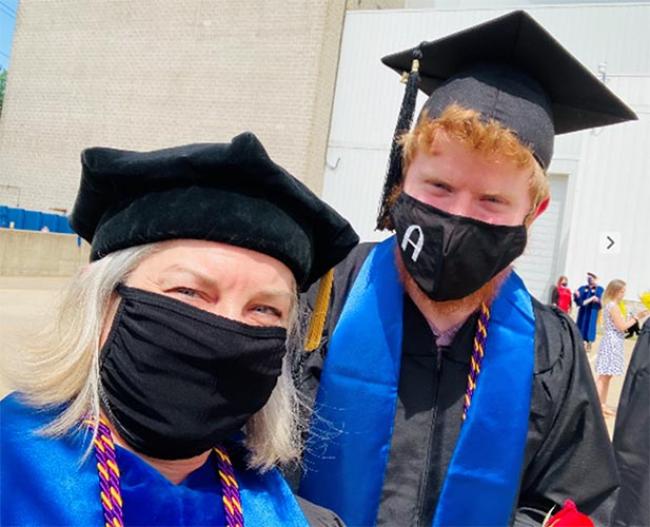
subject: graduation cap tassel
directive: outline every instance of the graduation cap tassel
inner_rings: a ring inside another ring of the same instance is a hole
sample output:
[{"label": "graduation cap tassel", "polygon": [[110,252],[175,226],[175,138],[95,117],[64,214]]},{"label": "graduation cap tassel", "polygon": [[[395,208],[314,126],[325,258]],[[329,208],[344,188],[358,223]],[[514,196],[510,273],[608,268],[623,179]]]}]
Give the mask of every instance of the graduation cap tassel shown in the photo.
[{"label": "graduation cap tassel", "polygon": [[422,57],[421,49],[417,48],[413,51],[413,59],[410,73],[404,74],[402,78],[406,78],[406,86],[399,115],[392,142],[387,171],[377,218],[376,229],[380,230],[392,228],[389,213],[388,199],[395,187],[400,183],[402,176],[402,146],[398,143],[401,136],[410,130],[415,109],[419,82],[419,61]]},{"label": "graduation cap tassel", "polygon": [[316,350],[320,345],[322,339],[322,335],[326,320],[330,301],[334,275],[334,269],[330,269],[321,279],[310,322],[308,327],[304,345],[305,351],[310,352]]}]

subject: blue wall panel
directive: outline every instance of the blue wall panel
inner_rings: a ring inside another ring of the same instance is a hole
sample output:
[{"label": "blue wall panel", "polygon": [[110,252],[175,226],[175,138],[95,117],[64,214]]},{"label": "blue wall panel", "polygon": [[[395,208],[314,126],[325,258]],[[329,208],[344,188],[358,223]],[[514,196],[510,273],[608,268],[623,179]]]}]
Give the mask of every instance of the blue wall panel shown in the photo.
[{"label": "blue wall panel", "polygon": [[0,228],[11,228],[13,223],[13,228],[23,230],[41,231],[45,226],[50,232],[63,233],[73,233],[67,218],[63,215],[3,206],[0,205]]}]

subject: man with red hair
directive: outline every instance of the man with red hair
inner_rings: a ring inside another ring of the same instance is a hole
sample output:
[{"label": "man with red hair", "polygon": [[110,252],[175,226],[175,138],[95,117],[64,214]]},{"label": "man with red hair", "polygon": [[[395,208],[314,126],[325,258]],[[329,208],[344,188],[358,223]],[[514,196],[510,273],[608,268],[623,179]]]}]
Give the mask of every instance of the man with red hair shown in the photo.
[{"label": "man with red hair", "polygon": [[[511,264],[524,251],[530,226],[549,204],[547,171],[552,155],[554,135],[636,118],[632,112],[525,12],[517,12],[383,59],[384,63],[408,78],[377,224],[396,233],[380,244],[361,244],[335,270],[325,339],[317,351],[301,355],[302,390],[316,399],[300,491],[302,495],[336,511],[348,525],[539,525],[547,511],[569,498],[600,523],[607,522],[618,481],[612,451],[578,330],[565,314],[532,298]],[[413,130],[409,128],[418,87],[429,96]],[[322,312],[324,295],[318,295],[315,311]]]}]

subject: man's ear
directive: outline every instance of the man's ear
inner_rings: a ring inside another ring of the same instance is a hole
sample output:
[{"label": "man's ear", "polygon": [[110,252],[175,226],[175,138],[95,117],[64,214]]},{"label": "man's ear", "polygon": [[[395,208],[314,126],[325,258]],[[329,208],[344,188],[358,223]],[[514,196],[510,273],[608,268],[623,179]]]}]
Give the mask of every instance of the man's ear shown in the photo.
[{"label": "man's ear", "polygon": [[537,206],[537,208],[534,213],[533,217],[533,221],[539,217],[542,213],[546,211],[549,205],[550,201],[550,196],[546,198]]}]

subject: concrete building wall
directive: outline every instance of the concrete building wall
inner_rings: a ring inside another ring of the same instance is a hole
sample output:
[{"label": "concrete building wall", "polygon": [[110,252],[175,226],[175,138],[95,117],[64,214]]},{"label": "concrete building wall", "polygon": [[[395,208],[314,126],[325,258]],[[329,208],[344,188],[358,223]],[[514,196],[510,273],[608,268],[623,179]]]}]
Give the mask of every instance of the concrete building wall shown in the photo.
[{"label": "concrete building wall", "polygon": [[79,268],[88,263],[89,257],[89,246],[84,242],[80,243],[76,235],[17,230],[0,228],[0,276],[6,277],[17,276],[48,277],[67,277],[75,273]]},{"label": "concrete building wall", "polygon": [[240,2],[197,0],[21,0],[19,8],[5,104],[0,122],[0,202],[34,209],[71,208],[78,183],[80,150],[90,145],[103,145],[133,149],[153,149],[190,142],[223,141],[246,129],[256,132],[272,157],[315,190],[320,191],[340,42],[346,6],[345,0],[254,0]]}]

